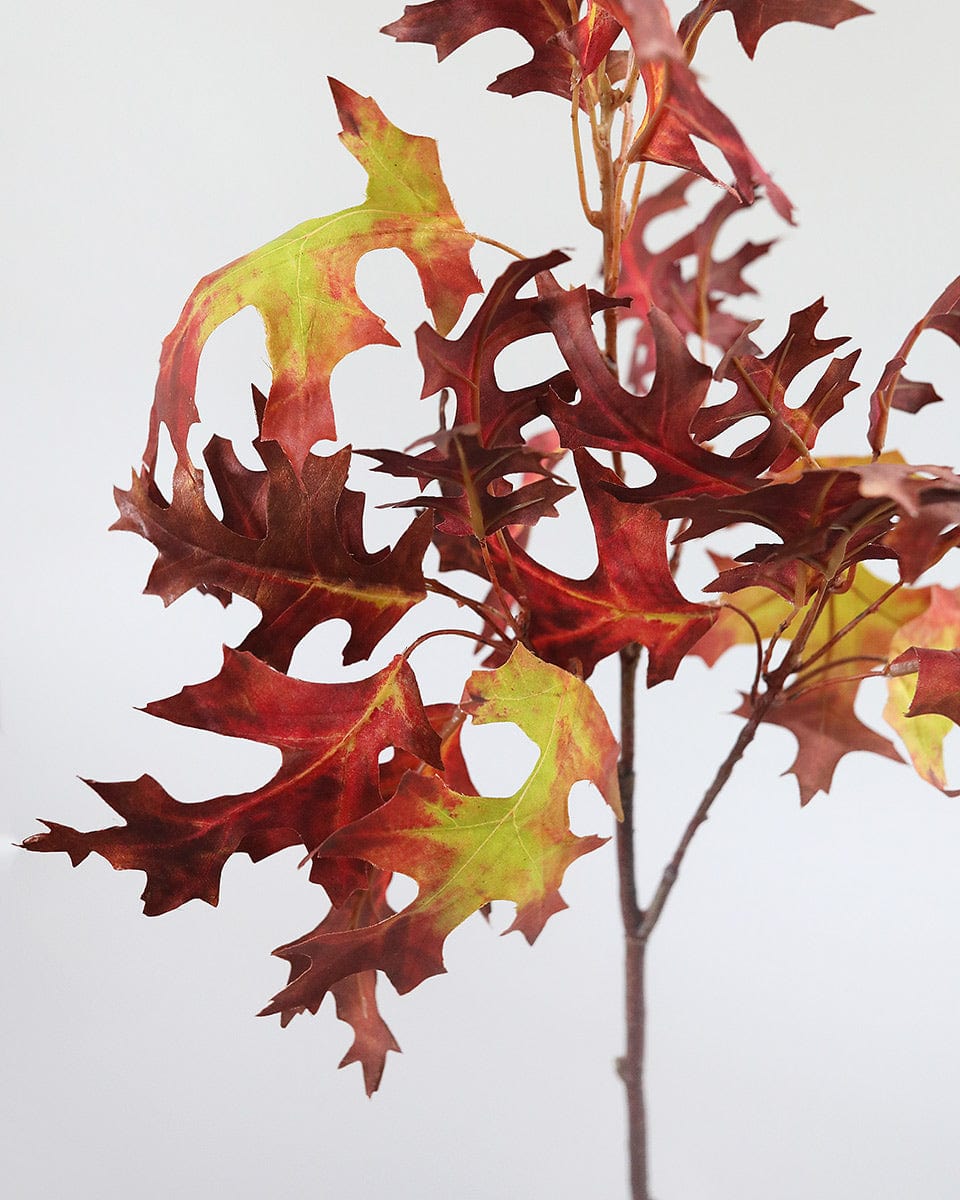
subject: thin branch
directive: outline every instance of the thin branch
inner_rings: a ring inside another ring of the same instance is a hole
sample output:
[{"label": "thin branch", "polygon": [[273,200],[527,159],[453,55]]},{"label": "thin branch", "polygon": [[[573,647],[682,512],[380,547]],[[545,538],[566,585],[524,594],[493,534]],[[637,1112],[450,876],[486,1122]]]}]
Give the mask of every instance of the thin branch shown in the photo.
[{"label": "thin branch", "polygon": [[848,634],[867,617],[878,610],[891,596],[904,585],[899,581],[890,586],[878,597],[834,634],[807,659],[798,666],[798,670],[805,671],[808,667],[826,654],[844,637]]}]

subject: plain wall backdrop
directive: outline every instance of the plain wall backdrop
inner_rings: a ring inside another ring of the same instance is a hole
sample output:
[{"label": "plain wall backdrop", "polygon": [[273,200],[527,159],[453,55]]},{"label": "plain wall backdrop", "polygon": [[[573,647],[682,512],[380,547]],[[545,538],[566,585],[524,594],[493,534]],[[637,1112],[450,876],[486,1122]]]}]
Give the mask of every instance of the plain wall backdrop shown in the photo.
[{"label": "plain wall backdrop", "polygon": [[[399,999],[384,985],[384,1010],[405,1054],[389,1058],[381,1092],[368,1103],[357,1068],[334,1070],[351,1037],[330,1003],[287,1028],[253,1015],[286,979],[270,949],[312,927],[323,910],[291,851],[259,865],[229,863],[217,911],[196,902],[160,919],[140,915],[141,875],[12,849],[41,816],[86,829],[110,824],[111,814],[80,778],[130,779],[147,770],[184,801],[245,789],[273,773],[277,752],[164,725],[135,709],[217,672],[223,643],[241,640],[253,610],[191,595],[168,608],[140,594],[153,553],[135,536],[111,534],[113,484],[125,485],[142,449],[160,342],[197,278],[304,219],[359,202],[365,179],[338,139],[327,74],[373,96],[402,129],[437,137],[447,183],[467,226],[532,253],[577,246],[569,281],[589,277],[597,254],[576,203],[564,103],[541,95],[512,100],[483,90],[494,75],[528,57],[525,45],[505,31],[479,37],[438,67],[430,47],[398,45],[376,31],[401,13],[399,0],[350,5],[167,0],[166,5],[13,1],[0,42],[4,183],[2,516],[4,529],[0,738],[3,772],[0,860],[4,1087],[0,1090],[2,1189],[11,1200],[316,1196],[350,1200],[617,1200],[625,1195],[623,1091],[612,1070],[622,1042],[620,930],[611,846],[575,864],[563,889],[572,909],[552,920],[535,948],[473,920],[448,941],[448,973]],[[958,1184],[960,809],[899,766],[854,754],[840,765],[832,793],[799,810],[788,734],[763,732],[698,838],[651,949],[649,1092],[654,1195],[660,1200],[955,1200]],[[762,208],[737,218],[743,237],[780,236],[781,246],[751,272],[769,318],[764,345],[778,342],[788,314],[824,293],[830,309],[823,328],[863,346],[858,392],[835,446],[863,452],[867,393],[907,330],[960,268],[955,92],[960,15],[936,0],[876,0],[877,15],[829,30],[786,24],[766,35],[752,64],[737,46],[728,13],[713,21],[696,60],[707,90],[798,206],[798,228],[783,228]],[[738,726],[729,714],[752,666],[740,651],[710,674],[696,660],[640,702],[639,855],[645,896]],[[430,431],[413,354],[376,348],[343,363],[333,380],[344,439],[384,445],[408,418]],[[250,440],[249,382],[269,382],[257,317],[247,311],[211,339],[202,370],[201,405],[207,428]],[[959,353],[930,334],[911,374],[930,372],[948,402],[893,424],[891,441],[920,461],[956,462]],[[361,264],[362,294],[406,343],[423,314],[412,271],[393,254]],[[295,663],[306,678],[334,678],[344,628],[333,622],[308,638]],[[587,795],[576,802],[577,828],[611,832],[603,807]],[[524,763],[503,753],[478,781],[507,787]],[[554,553],[585,574],[592,551],[554,538]],[[506,261],[487,247],[476,255],[488,281]],[[594,677],[604,701],[617,694],[609,662]],[[427,673],[425,692],[440,697],[440,675]],[[879,713],[881,693],[865,697],[864,712]]]}]

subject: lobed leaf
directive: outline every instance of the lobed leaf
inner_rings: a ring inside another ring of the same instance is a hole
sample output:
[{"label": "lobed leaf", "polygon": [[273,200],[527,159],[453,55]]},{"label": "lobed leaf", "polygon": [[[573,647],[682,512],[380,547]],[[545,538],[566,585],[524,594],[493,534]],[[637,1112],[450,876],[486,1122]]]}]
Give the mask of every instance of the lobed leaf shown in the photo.
[{"label": "lobed leaf", "polygon": [[602,710],[585,683],[517,646],[508,662],[497,670],[474,672],[467,684],[461,705],[477,724],[513,722],[540,747],[540,758],[520,789],[511,797],[493,798],[454,792],[440,777],[408,773],[391,799],[374,812],[331,837],[318,851],[318,857],[360,857],[384,871],[398,871],[413,878],[419,886],[417,898],[399,913],[360,929],[330,933],[321,927],[275,952],[291,963],[293,978],[263,1012],[285,1015],[318,1008],[325,994],[340,980],[373,968],[383,970],[401,994],[444,969],[442,948],[447,935],[466,918],[493,900],[510,900],[518,906],[513,926],[532,942],[551,915],[566,906],[558,890],[567,867],[580,856],[600,846],[604,838],[575,836],[570,830],[567,803],[570,788],[579,780],[592,780],[617,814],[621,816],[617,778],[617,747]]},{"label": "lobed leaf", "polygon": [[345,665],[369,657],[381,639],[425,593],[421,562],[430,538],[430,517],[419,516],[393,546],[370,554],[363,545],[363,496],[345,489],[351,454],[349,447],[328,458],[310,456],[299,475],[274,442],[257,443],[267,471],[251,471],[238,462],[228,444],[215,437],[205,453],[224,506],[223,522],[210,511],[198,473],[178,466],[171,500],[163,498],[146,467],[134,476],[130,490],[115,493],[121,516],[112,528],[138,533],[156,546],[159,553],[145,589],[168,604],[194,587],[225,600],[240,594],[261,608],[261,620],[240,645],[278,669],[285,670],[299,641],[318,624],[337,617],[348,622],[352,631],[342,654]]},{"label": "lobed leaf", "polygon": [[738,39],[750,58],[754,57],[760,37],[777,24],[793,21],[831,28],[853,17],[872,14],[870,10],[850,0],[700,0],[696,7],[684,16],[679,27],[679,36],[685,43],[690,39],[697,39],[708,21],[718,12],[729,11],[733,16]]},{"label": "lobed leaf", "polygon": [[647,679],[649,687],[674,676],[683,657],[697,643],[715,619],[715,609],[687,601],[676,587],[668,563],[666,549],[667,524],[650,508],[617,500],[604,486],[619,483],[618,477],[581,450],[574,454],[581,485],[597,541],[599,565],[587,579],[571,579],[549,569],[532,558],[512,539],[508,537],[509,561],[496,554],[506,586],[524,588],[524,602],[529,611],[528,642],[540,658],[590,675],[599,661],[634,642],[646,646],[649,656]]},{"label": "lobed leaf", "polygon": [[339,360],[364,345],[398,343],[356,293],[355,276],[358,260],[372,250],[399,246],[418,270],[427,304],[441,333],[452,328],[468,296],[481,289],[468,258],[474,240],[461,223],[442,179],[435,141],[410,135],[390,123],[374,101],[331,79],[331,87],[343,127],[341,139],[366,170],[369,178],[365,203],[338,213],[306,222],[202,279],[190,296],[177,323],[164,341],[144,462],[151,471],[155,465],[161,425],[167,426],[178,458],[187,462],[187,434],[198,418],[195,396],[198,363],[204,345],[215,328],[246,306],[254,306],[264,319],[273,378],[261,428],[261,438],[278,442],[298,472],[315,441],[336,438],[329,377]]},{"label": "lobed leaf", "polygon": [[[424,712],[416,680],[406,661],[399,657],[368,679],[352,683],[318,684],[288,677],[249,654],[225,648],[223,667],[217,677],[147,706],[146,712],[184,726],[273,745],[281,749],[282,763],[276,775],[260,789],[186,805],[175,800],[149,775],[130,782],[91,785],[127,824],[84,834],[57,824],[23,843],[31,850],[68,853],[76,867],[92,851],[106,858],[115,868],[145,871],[144,912],[156,916],[195,898],[216,905],[222,868],[231,855],[242,851],[256,861],[295,844],[312,851],[332,833],[381,805],[378,756],[389,747],[400,747],[439,768],[440,741]],[[327,856],[312,863],[311,880],[324,886],[337,905],[368,882],[369,868],[352,857]]]}]

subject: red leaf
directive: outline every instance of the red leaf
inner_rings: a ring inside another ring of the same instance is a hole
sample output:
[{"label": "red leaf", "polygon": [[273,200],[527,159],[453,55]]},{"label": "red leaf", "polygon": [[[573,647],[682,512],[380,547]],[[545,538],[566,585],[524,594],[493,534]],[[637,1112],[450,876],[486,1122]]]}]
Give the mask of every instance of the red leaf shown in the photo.
[{"label": "red leaf", "polygon": [[721,11],[729,11],[733,16],[739,41],[749,56],[753,59],[759,38],[775,25],[790,21],[800,22],[832,28],[844,21],[860,15],[870,15],[871,11],[850,0],[700,0],[696,7],[682,19],[679,29],[679,37],[686,43],[690,36],[698,38],[702,29],[712,16]]},{"label": "red leaf", "polygon": [[[149,916],[166,912],[194,898],[217,904],[222,867],[232,854],[243,851],[256,861],[297,843],[312,851],[336,830],[381,805],[378,756],[385,748],[401,747],[439,768],[439,739],[425,716],[415,678],[401,657],[368,679],[353,683],[319,684],[289,678],[250,655],[227,648],[219,676],[147,706],[147,712],[182,725],[278,746],[283,762],[274,779],[253,792],[187,804],[177,802],[153,779],[145,775],[133,781],[91,785],[127,824],[87,833],[48,823],[49,831],[25,840],[28,849],[68,853],[75,865],[96,851],[118,869],[145,870],[144,910]],[[352,858],[327,857],[313,861],[310,879],[323,885],[337,905],[368,882],[369,868]]]},{"label": "red leaf", "polygon": [[599,565],[587,580],[569,579],[539,564],[509,538],[512,566],[503,565],[502,576],[508,587],[515,576],[523,586],[530,615],[528,642],[542,659],[567,667],[577,663],[587,677],[600,660],[633,642],[646,646],[649,654],[648,682],[650,686],[673,677],[683,657],[712,624],[717,610],[687,601],[677,589],[668,566],[666,550],[667,525],[649,507],[623,503],[605,490],[603,484],[618,483],[618,477],[580,450],[574,456],[597,541]]},{"label": "red leaf", "polygon": [[952,281],[908,334],[897,353],[887,364],[870,401],[869,442],[875,453],[879,455],[884,445],[890,409],[899,409],[912,413],[939,398],[929,384],[920,384],[903,379],[902,373],[911,350],[922,332],[927,329],[939,330],[960,346],[960,277]]},{"label": "red leaf", "polygon": [[960,724],[960,651],[911,647],[896,661],[902,663],[909,662],[918,673],[916,688],[907,716],[937,713],[947,717],[956,724]]},{"label": "red leaf", "polygon": [[[454,426],[478,425],[480,440],[488,446],[499,442],[515,443],[521,441],[521,428],[540,413],[542,402],[551,390],[572,400],[575,386],[566,371],[540,383],[507,392],[500,387],[495,374],[495,363],[502,350],[524,338],[549,332],[549,327],[538,309],[538,297],[518,298],[518,292],[534,278],[542,289],[550,284],[550,270],[568,259],[558,250],[546,255],[511,263],[490,288],[478,310],[461,335],[454,340],[443,337],[425,323],[417,331],[418,354],[424,370],[423,398],[450,388],[456,399]],[[625,303],[621,300],[608,298],[591,289],[586,293],[591,313]]]},{"label": "red leaf", "polygon": [[[647,373],[656,367],[655,341],[647,316],[653,307],[662,310],[683,334],[696,334],[704,342],[726,351],[739,342],[742,353],[750,353],[756,348],[742,336],[748,331],[748,322],[729,313],[721,307],[726,297],[753,293],[755,289],[743,279],[743,270],[768,251],[773,243],[745,243],[732,255],[721,262],[713,258],[714,245],[730,217],[743,210],[737,197],[724,195],[696,227],[662,250],[653,251],[648,247],[646,233],[657,217],[687,205],[687,193],[697,177],[685,172],[661,191],[640,201],[631,231],[622,248],[620,291],[633,297],[630,310],[622,314],[625,321],[635,316],[642,318],[634,345],[629,374],[630,385],[639,390]],[[686,258],[695,260],[692,274],[686,273],[681,265]]]},{"label": "red leaf", "polygon": [[257,444],[268,471],[247,471],[218,440],[209,455],[218,490],[224,484],[224,521],[220,522],[207,506],[198,474],[178,466],[172,500],[167,502],[158,491],[147,468],[134,476],[130,491],[115,493],[121,516],[113,528],[139,533],[155,545],[159,552],[145,591],[161,596],[167,604],[194,587],[225,599],[230,593],[246,597],[259,607],[263,618],[241,645],[281,670],[286,668],[299,641],[320,622],[339,617],[349,622],[353,630],[342,655],[345,664],[365,659],[405,612],[425,596],[421,563],[431,532],[427,515],[415,520],[393,548],[370,553],[363,547],[362,526],[363,497],[345,489],[351,452],[347,448],[328,458],[309,456],[299,477],[275,443]]},{"label": "red leaf", "polygon": [[381,31],[403,42],[434,44],[439,62],[475,36],[499,28],[513,30],[529,44],[534,53],[527,63],[503,73],[490,85],[489,90],[516,96],[533,91],[542,91],[570,97],[571,56],[556,39],[556,35],[571,24],[567,0],[430,0],[430,2],[406,6],[402,17],[384,27]]},{"label": "red leaf", "polygon": [[[353,1027],[355,1035],[353,1043],[339,1064],[341,1068],[358,1061],[362,1067],[366,1094],[370,1097],[378,1088],[382,1077],[387,1053],[391,1051],[400,1052],[400,1047],[380,1014],[376,999],[377,971],[369,970],[343,978],[332,985],[330,989],[335,1001],[338,1018]],[[355,892],[341,907],[333,907],[317,929],[328,933],[336,933],[363,927],[392,916],[394,911],[386,901],[386,890],[392,877],[390,872],[372,871],[369,889]],[[292,1010],[281,1017],[281,1024],[286,1025],[296,1013]]]},{"label": "red leaf", "polygon": [[745,204],[752,204],[756,198],[756,189],[761,186],[777,213],[785,220],[792,223],[792,205],[759,164],[728,117],[707,99],[700,89],[692,72],[685,64],[660,62],[646,63],[641,70],[648,96],[648,103],[658,114],[651,129],[631,151],[632,161],[649,160],[691,171],[714,182],[720,183],[703,162],[694,144],[693,137],[707,141],[721,152],[734,172],[734,191]]},{"label": "red leaf", "polygon": [[[440,496],[427,494],[394,503],[392,507],[412,507],[432,509],[443,517],[437,527],[443,533],[483,539],[506,527],[517,525],[532,526],[543,516],[557,516],[555,504],[574,489],[560,481],[546,466],[549,457],[527,445],[484,447],[476,436],[474,425],[439,431],[431,439],[437,448],[415,456],[389,450],[363,450],[357,452],[378,460],[381,465],[374,469],[394,475],[418,477],[422,487],[432,480],[441,482]],[[523,480],[516,488],[505,478],[509,475],[522,476]]]},{"label": "red leaf", "polygon": [[643,64],[652,60],[671,59],[679,63],[685,61],[682,45],[673,29],[669,13],[663,0],[598,0],[602,5],[614,16],[627,31],[638,63]]},{"label": "red leaf", "polygon": [[[789,770],[797,779],[802,805],[806,805],[820,791],[829,792],[836,766],[846,754],[856,751],[867,751],[900,762],[902,758],[889,740],[863,724],[853,711],[859,683],[837,685],[793,697],[788,693],[766,714],[765,721],[787,728],[798,740],[798,753]],[[749,705],[745,704],[738,710],[739,715],[749,716]]]}]

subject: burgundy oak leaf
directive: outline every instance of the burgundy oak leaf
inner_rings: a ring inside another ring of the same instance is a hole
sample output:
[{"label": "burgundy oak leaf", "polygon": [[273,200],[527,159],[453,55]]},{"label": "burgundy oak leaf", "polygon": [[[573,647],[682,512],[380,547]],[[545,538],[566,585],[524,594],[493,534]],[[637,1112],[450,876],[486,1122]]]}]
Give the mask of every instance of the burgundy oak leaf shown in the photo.
[{"label": "burgundy oak leaf", "polygon": [[[423,494],[418,497],[393,503],[393,507],[412,507],[433,509],[442,519],[437,526],[440,531],[462,537],[486,538],[503,528],[516,525],[531,526],[544,516],[556,517],[555,503],[575,490],[560,480],[546,466],[549,457],[527,445],[484,447],[476,435],[476,426],[466,426],[440,431],[431,438],[437,448],[416,456],[389,450],[365,450],[357,452],[376,459],[381,465],[374,469],[400,477],[415,476],[423,488],[430,480],[441,483],[441,495]],[[516,486],[507,480],[507,475],[520,476],[522,480]]]},{"label": "burgundy oak leaf", "polygon": [[[743,210],[738,198],[728,194],[722,197],[698,225],[662,250],[650,250],[646,234],[658,217],[687,205],[687,193],[697,177],[686,172],[657,193],[645,198],[638,206],[631,233],[622,246],[620,291],[632,297],[631,309],[622,314],[624,320],[640,317],[629,370],[629,384],[639,391],[646,375],[656,367],[655,339],[647,317],[652,307],[662,310],[683,334],[695,334],[705,343],[726,351],[738,342],[742,353],[752,353],[756,348],[745,337],[750,323],[724,310],[725,299],[756,291],[743,277],[743,272],[752,262],[766,254],[773,243],[744,243],[736,252],[720,262],[713,257],[715,244],[731,216]],[[685,270],[683,260],[692,260],[692,270]]]},{"label": "burgundy oak leaf", "polygon": [[[312,851],[332,833],[381,805],[378,755],[396,746],[439,768],[439,739],[424,713],[415,677],[402,657],[364,681],[324,685],[290,678],[249,654],[227,648],[221,673],[209,681],[187,687],[175,696],[149,704],[145,711],[184,726],[275,745],[282,751],[282,765],[271,781],[252,792],[186,804],[176,801],[149,775],[131,782],[95,783],[93,787],[127,824],[84,834],[57,824],[24,842],[29,850],[68,852],[75,866],[94,851],[118,868],[143,870],[148,876],[143,898],[147,916],[168,911],[194,898],[216,905],[222,868],[231,855],[242,851],[256,861],[294,844]],[[366,885],[370,869],[354,858],[328,856],[312,862],[311,879],[325,887],[335,904],[342,904],[353,891]]]},{"label": "burgundy oak leaf", "polygon": [[690,50],[694,47],[704,27],[715,14],[722,11],[729,11],[734,19],[738,40],[750,58],[754,57],[760,37],[777,24],[792,21],[833,28],[842,22],[858,16],[872,14],[870,10],[850,0],[701,0],[694,9],[683,17],[678,34]]},{"label": "burgundy oak leaf", "polygon": [[578,401],[572,405],[556,394],[549,396],[545,411],[557,428],[564,447],[587,447],[639,454],[656,470],[656,480],[647,486],[622,490],[622,494],[640,503],[699,497],[735,497],[754,488],[759,477],[794,439],[794,431],[781,421],[772,423],[766,433],[732,456],[721,455],[706,448],[695,435],[695,421],[706,400],[712,377],[711,370],[692,356],[681,333],[666,315],[655,309],[648,314],[657,348],[657,371],[648,393],[640,397],[622,387],[611,373],[593,337],[589,312],[582,292],[553,290],[544,296],[539,305],[578,386]]},{"label": "burgundy oak leaf", "polygon": [[[538,296],[518,298],[519,291],[534,279],[541,290],[550,280],[549,272],[568,258],[557,250],[548,255],[511,263],[488,290],[478,310],[458,339],[443,338],[426,323],[417,330],[418,355],[424,370],[423,398],[449,388],[457,401],[453,426],[477,425],[481,441],[486,445],[520,442],[522,426],[539,415],[545,396],[552,391],[572,400],[575,386],[566,371],[539,383],[515,390],[504,390],[497,381],[495,366],[500,352],[524,338],[550,332],[538,308]],[[591,289],[586,294],[591,313],[626,303],[606,297]]]},{"label": "burgundy oak leaf", "polygon": [[393,548],[370,553],[363,548],[362,525],[363,497],[345,489],[351,454],[348,448],[328,458],[309,456],[299,477],[279,447],[269,442],[257,443],[267,471],[249,471],[218,439],[207,457],[218,489],[223,485],[224,521],[219,520],[208,507],[198,473],[177,467],[171,501],[164,500],[146,468],[134,475],[131,489],[115,493],[121,516],[113,528],[139,533],[157,547],[158,555],[145,590],[169,603],[194,587],[226,599],[231,594],[243,596],[259,606],[263,618],[241,645],[281,670],[286,668],[299,641],[319,623],[336,617],[350,622],[352,632],[342,655],[346,664],[366,658],[405,612],[425,596],[421,562],[430,538],[430,520],[426,514],[416,519]]},{"label": "burgundy oak leaf", "polygon": [[434,45],[439,62],[475,36],[500,28],[519,33],[534,53],[529,61],[498,76],[488,90],[516,96],[534,91],[544,91],[566,97],[570,95],[571,58],[556,36],[570,25],[570,11],[566,0],[431,0],[426,3],[406,5],[402,16],[381,30],[399,41],[424,43]]},{"label": "burgundy oak leaf", "polygon": [[[400,1047],[380,1013],[376,998],[377,972],[372,969],[342,978],[331,986],[330,991],[334,998],[338,1018],[353,1027],[354,1041],[339,1064],[341,1068],[358,1061],[362,1068],[366,1093],[369,1097],[377,1090],[381,1081],[388,1051],[400,1052]],[[333,906],[318,928],[325,933],[337,933],[364,927],[392,916],[394,911],[386,901],[386,890],[392,878],[392,873],[373,870],[368,888],[354,892],[340,907]],[[296,1012],[288,1011],[281,1019],[282,1026],[288,1024]]]},{"label": "burgundy oak leaf", "polygon": [[597,542],[599,564],[589,578],[581,580],[564,577],[537,562],[508,537],[511,563],[504,562],[501,577],[507,581],[517,579],[525,591],[524,601],[530,612],[528,635],[530,645],[541,658],[565,667],[577,664],[588,677],[600,660],[634,642],[649,649],[648,682],[650,686],[673,677],[683,657],[707,630],[717,614],[714,608],[687,601],[676,587],[668,565],[666,549],[667,524],[650,508],[620,501],[602,486],[619,482],[618,477],[581,450],[574,457]]}]

